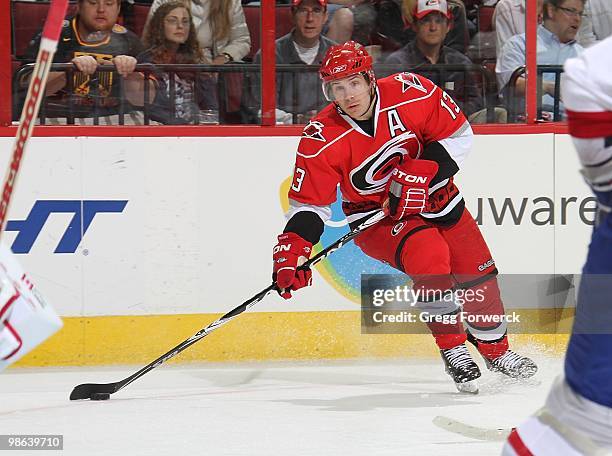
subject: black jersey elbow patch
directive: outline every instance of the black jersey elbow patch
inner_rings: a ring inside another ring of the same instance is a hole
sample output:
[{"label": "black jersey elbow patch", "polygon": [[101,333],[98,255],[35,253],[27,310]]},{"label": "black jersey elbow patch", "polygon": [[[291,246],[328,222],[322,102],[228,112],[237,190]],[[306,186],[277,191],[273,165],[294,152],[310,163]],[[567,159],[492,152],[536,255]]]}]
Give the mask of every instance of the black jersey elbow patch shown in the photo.
[{"label": "black jersey elbow patch", "polygon": [[324,230],[324,223],[319,215],[312,211],[300,211],[293,215],[287,223],[283,233],[291,232],[297,234],[301,237],[314,245],[319,242]]},{"label": "black jersey elbow patch", "polygon": [[435,161],[439,167],[438,172],[432,181],[432,186],[455,175],[459,171],[459,167],[443,145],[436,141],[426,145],[422,156],[420,157],[423,159]]}]

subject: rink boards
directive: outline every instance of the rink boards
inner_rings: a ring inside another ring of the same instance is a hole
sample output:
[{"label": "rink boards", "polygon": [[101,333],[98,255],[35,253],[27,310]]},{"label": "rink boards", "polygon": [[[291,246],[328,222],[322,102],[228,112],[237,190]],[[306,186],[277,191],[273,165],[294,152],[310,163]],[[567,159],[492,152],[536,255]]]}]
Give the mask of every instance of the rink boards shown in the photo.
[{"label": "rink boards", "polygon": [[[284,224],[285,190],[293,165],[297,137],[170,138],[32,138],[9,215],[8,229],[4,237],[44,295],[65,319],[65,329],[19,364],[26,365],[137,363],[150,360],[259,291],[270,283],[271,249]],[[534,135],[478,136],[459,181],[469,208],[479,221],[501,272],[530,274],[579,273],[586,253],[594,204],[578,172],[578,163],[567,135]],[[344,274],[355,275],[365,269],[362,262],[322,265],[314,275],[315,286],[296,295],[289,303],[273,295],[184,354],[182,360],[300,359],[429,355],[435,352],[430,335],[364,335],[360,334],[358,297],[347,289]],[[562,335],[529,335],[517,339],[561,352],[567,337]],[[3,167],[13,138],[1,138]],[[541,311],[524,305],[537,324]],[[342,229],[343,221],[335,218],[330,229]]]}]

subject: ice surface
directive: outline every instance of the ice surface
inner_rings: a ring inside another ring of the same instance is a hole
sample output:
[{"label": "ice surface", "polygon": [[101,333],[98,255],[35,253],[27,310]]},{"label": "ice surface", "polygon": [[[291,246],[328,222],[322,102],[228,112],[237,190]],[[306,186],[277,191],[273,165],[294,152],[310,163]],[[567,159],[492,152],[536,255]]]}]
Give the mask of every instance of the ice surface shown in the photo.
[{"label": "ice surface", "polygon": [[477,396],[459,394],[443,370],[441,360],[417,360],[262,364],[256,363],[233,365],[221,364],[161,366],[105,401],[68,401],[68,395],[76,384],[88,382],[102,383],[120,380],[140,367],[97,369],[12,369],[0,374],[0,434],[64,434],[64,452],[20,451],[20,455],[32,454],[93,455],[168,455],[177,456],[201,454],[242,456],[309,455],[377,456],[382,455],[499,455],[502,442],[479,441],[443,430],[432,423],[433,418],[440,415],[488,429],[512,427],[541,406],[553,379],[561,370],[562,363],[558,358],[534,357],[541,369],[533,379],[521,382],[510,380],[486,371],[481,379],[481,392]]}]

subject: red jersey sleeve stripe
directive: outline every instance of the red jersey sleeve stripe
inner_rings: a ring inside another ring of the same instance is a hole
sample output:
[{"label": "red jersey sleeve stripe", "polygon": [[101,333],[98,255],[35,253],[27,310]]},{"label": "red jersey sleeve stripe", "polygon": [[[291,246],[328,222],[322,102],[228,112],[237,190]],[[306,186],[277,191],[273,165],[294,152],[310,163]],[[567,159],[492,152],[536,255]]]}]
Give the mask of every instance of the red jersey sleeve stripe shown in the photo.
[{"label": "red jersey sleeve stripe", "polygon": [[577,138],[595,138],[612,136],[612,111],[592,112],[580,112],[567,110],[569,131],[571,135]]}]

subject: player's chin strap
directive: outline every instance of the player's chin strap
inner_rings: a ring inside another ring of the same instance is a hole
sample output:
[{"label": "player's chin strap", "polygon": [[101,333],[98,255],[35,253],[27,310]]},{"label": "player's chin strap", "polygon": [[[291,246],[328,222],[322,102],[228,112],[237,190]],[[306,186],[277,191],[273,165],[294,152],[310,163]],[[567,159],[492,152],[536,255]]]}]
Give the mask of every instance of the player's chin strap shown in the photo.
[{"label": "player's chin strap", "polygon": [[370,95],[371,101],[367,109],[362,115],[363,115],[367,112],[376,104],[378,96],[376,79],[372,70],[371,70],[366,73],[365,77],[367,77],[369,81],[370,87]]},{"label": "player's chin strap", "polygon": [[367,108],[360,116],[361,117],[367,113],[369,111],[370,111],[375,104],[377,100],[377,94],[375,90],[374,89],[375,85],[373,82],[371,85],[371,101]]}]

